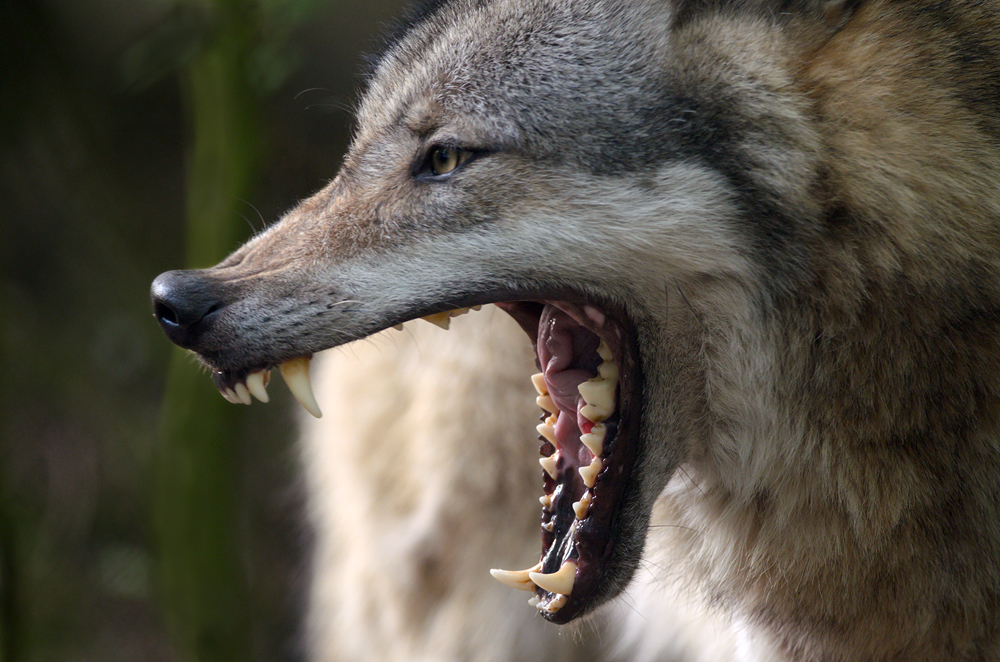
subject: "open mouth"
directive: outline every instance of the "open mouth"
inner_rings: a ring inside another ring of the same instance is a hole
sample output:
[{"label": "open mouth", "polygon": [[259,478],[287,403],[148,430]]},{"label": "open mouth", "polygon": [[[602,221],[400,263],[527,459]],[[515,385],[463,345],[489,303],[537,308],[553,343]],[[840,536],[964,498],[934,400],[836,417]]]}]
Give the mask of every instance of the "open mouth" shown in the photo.
[{"label": "open mouth", "polygon": [[[506,585],[533,593],[529,601],[547,620],[557,623],[567,623],[616,593],[622,583],[620,551],[615,544],[621,532],[623,502],[633,470],[638,446],[640,375],[635,336],[625,316],[610,314],[592,305],[559,301],[516,301],[495,304],[517,321],[534,343],[539,372],[531,377],[543,415],[537,429],[542,470],[541,523],[542,551],[538,563],[523,571],[492,570],[491,575]],[[212,375],[223,396],[234,402],[251,403],[251,394],[266,402],[267,369],[216,373]],[[293,395],[314,416],[321,415],[308,380],[309,357],[287,360],[278,366]],[[451,316],[469,311],[464,309],[424,317],[446,329]]]}]

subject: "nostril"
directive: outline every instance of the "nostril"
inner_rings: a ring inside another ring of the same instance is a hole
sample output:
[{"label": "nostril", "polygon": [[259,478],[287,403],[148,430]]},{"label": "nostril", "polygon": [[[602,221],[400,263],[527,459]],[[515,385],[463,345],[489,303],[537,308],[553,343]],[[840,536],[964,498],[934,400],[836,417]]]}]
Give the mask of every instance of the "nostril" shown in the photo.
[{"label": "nostril", "polygon": [[154,315],[161,324],[167,324],[173,326],[178,326],[179,324],[178,318],[175,312],[167,305],[161,301],[155,301],[153,305],[154,309]]},{"label": "nostril", "polygon": [[206,317],[210,314],[226,307],[226,301],[220,294],[220,289],[216,281],[198,270],[165,272],[155,279],[151,288],[151,299],[154,315],[161,327],[172,341],[186,348],[195,348],[210,324]]}]

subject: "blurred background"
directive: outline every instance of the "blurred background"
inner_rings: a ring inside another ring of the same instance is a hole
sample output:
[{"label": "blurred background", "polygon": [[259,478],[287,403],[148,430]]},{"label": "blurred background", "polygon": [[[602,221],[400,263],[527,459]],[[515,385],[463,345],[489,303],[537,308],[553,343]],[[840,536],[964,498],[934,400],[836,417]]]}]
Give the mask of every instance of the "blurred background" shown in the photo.
[{"label": "blurred background", "polygon": [[309,531],[303,520],[303,495],[296,479],[295,419],[283,386],[272,388],[272,404],[247,408],[226,404],[190,357],[172,349],[151,315],[147,288],[164,269],[209,266],[333,177],[346,146],[366,52],[373,53],[402,0],[7,0],[0,7],[0,450],[0,662],[159,660],[300,660],[296,631],[308,574]]}]

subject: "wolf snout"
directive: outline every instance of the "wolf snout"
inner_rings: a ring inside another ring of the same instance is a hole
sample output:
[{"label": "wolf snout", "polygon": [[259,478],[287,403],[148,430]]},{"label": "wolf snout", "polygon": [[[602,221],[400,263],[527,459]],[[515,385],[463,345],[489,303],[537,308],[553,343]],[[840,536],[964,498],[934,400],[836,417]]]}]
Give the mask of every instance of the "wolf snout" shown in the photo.
[{"label": "wolf snout", "polygon": [[177,270],[163,273],[154,280],[151,287],[151,296],[154,314],[161,327],[172,342],[187,349],[195,349],[199,338],[206,327],[206,318],[226,306],[215,282],[194,270]]}]

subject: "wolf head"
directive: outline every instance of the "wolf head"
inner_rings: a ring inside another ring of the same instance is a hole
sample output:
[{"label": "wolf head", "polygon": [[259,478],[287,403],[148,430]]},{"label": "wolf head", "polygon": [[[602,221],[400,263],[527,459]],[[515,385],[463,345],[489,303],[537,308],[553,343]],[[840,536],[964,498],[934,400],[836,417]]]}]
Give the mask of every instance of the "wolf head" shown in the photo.
[{"label": "wolf head", "polygon": [[[556,623],[568,622],[614,596],[627,584],[639,561],[653,503],[680,465],[691,464],[736,503],[756,503],[807,443],[834,433],[813,423],[844,418],[836,402],[803,410],[800,389],[820,383],[818,397],[841,392],[824,370],[842,355],[829,342],[854,328],[872,294],[872,273],[888,269],[933,280],[934,273],[898,260],[922,241],[919,230],[889,242],[889,222],[860,223],[856,208],[878,209],[864,218],[897,218],[921,203],[895,199],[867,179],[874,171],[891,180],[894,136],[885,138],[885,164],[858,147],[860,175],[848,172],[854,143],[830,128],[829,103],[861,77],[865,30],[853,27],[858,1],[661,1],[455,0],[433,4],[382,54],[360,108],[356,136],[340,172],[328,186],[212,269],[163,273],[153,284],[154,310],[169,338],[201,356],[227,397],[247,400],[265,372],[417,317],[447,317],[448,311],[495,303],[518,321],[537,348],[539,402],[548,417],[540,427],[544,487],[541,560],[527,572],[496,572],[501,581],[535,592],[540,613]],[[993,293],[972,286],[955,289],[957,301],[990,300]],[[860,422],[835,434],[889,434]],[[983,158],[974,150],[962,153],[972,177]],[[906,86],[902,74],[889,72],[883,89]],[[886,305],[892,315],[910,305],[903,297]],[[861,255],[864,236],[877,247]]]}]

